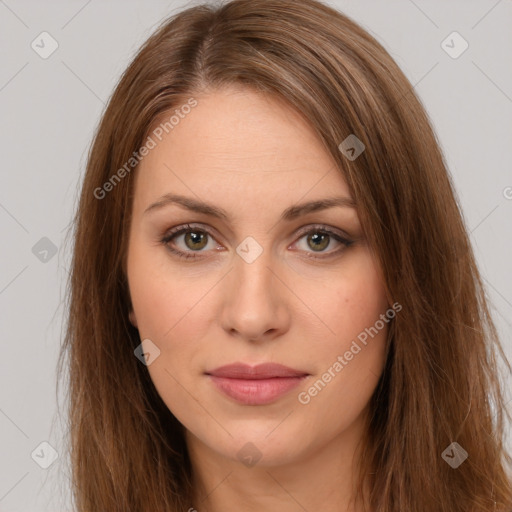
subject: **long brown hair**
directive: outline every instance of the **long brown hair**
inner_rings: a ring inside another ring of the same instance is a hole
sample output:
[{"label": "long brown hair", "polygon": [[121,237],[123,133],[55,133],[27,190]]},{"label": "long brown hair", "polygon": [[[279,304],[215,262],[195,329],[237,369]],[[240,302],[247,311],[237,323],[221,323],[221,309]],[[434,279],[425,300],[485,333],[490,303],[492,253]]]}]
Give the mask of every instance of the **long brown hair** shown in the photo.
[{"label": "long brown hair", "polygon": [[[348,17],[315,0],[234,0],[226,4],[194,6],[165,21],[143,46],[121,78],[107,106],[90,149],[73,231],[74,249],[70,276],[67,331],[58,362],[69,370],[69,442],[74,504],[78,512],[130,512],[189,511],[193,494],[190,462],[184,441],[183,428],[159,397],[144,365],[133,354],[141,339],[128,319],[130,301],[124,267],[136,165],[125,165],[145,142],[156,120],[204,92],[229,85],[243,86],[282,98],[308,120],[350,187],[367,239],[382,268],[388,296],[404,307],[392,322],[386,366],[371,401],[371,414],[363,448],[357,495],[362,498],[365,486],[371,490],[364,509],[374,512],[482,512],[511,510],[512,486],[507,470],[512,460],[505,446],[504,429],[509,419],[498,371],[499,355],[509,368],[490,315],[482,283],[446,165],[426,113],[405,76],[381,44]],[[353,133],[366,147],[356,160],[347,159],[338,146]],[[454,441],[468,453],[468,458],[455,470],[443,455]]]}]

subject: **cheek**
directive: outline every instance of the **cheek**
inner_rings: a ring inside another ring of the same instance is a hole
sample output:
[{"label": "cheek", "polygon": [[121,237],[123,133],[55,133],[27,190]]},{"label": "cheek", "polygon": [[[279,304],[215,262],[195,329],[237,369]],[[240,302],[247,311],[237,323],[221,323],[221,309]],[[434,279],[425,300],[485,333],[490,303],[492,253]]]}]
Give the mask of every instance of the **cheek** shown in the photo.
[{"label": "cheek", "polygon": [[[361,272],[332,283],[330,288],[326,288],[326,294],[331,300],[325,300],[324,319],[334,333],[325,337],[323,342],[318,344],[312,357],[318,361],[317,372],[298,397],[304,415],[309,418],[314,418],[312,428],[319,423],[325,426],[325,430],[332,435],[349,427],[359,416],[367,405],[377,385],[385,364],[389,319],[385,316],[388,308],[384,287],[373,265],[364,265]],[[381,315],[387,318],[388,322],[383,321]]]},{"label": "cheek", "polygon": [[367,250],[360,250],[347,259],[344,266],[319,283],[315,280],[304,281],[302,294],[311,298],[311,307],[325,325],[326,338],[334,341],[323,346],[328,350],[338,349],[357,336],[367,328],[373,326],[380,316],[389,307],[381,274]]},{"label": "cheek", "polygon": [[176,303],[173,299],[173,289],[168,287],[165,281],[153,271],[146,271],[143,266],[140,266],[129,270],[129,282],[131,298],[141,338],[147,338],[154,339],[159,338],[165,323],[169,323],[173,319],[169,317],[169,304],[173,302]]},{"label": "cheek", "polygon": [[[301,403],[316,402],[312,409],[321,408],[323,416],[337,418],[337,408],[330,411],[328,407],[322,409],[327,403],[338,404],[347,412],[347,417],[358,414],[373,392],[384,367],[389,320],[385,315],[389,307],[384,284],[380,272],[367,251],[361,251],[346,263],[345,270],[332,275],[330,280],[325,280],[314,295],[314,303],[313,308],[327,328],[323,329],[326,334],[321,343],[316,344],[313,356],[318,361],[317,372]],[[382,322],[382,314],[387,321]]]},{"label": "cheek", "polygon": [[190,292],[190,287],[181,286],[179,276],[174,276],[169,272],[169,268],[166,264],[165,255],[158,247],[153,247],[146,241],[134,236],[129,248],[127,270],[131,301],[133,306],[141,338],[162,339],[163,335],[185,314],[187,309],[186,305],[188,301],[187,296]]},{"label": "cheek", "polygon": [[[153,247],[143,248],[134,246],[129,255],[127,270],[131,299],[141,340],[150,339],[159,349],[162,357],[159,363],[166,360],[166,366],[179,367],[184,357],[189,363],[202,350],[201,341],[211,328],[212,316],[211,294],[207,292],[215,287],[218,277],[214,274],[190,274],[173,270],[164,251],[158,251]],[[151,370],[160,365],[151,365]]]}]

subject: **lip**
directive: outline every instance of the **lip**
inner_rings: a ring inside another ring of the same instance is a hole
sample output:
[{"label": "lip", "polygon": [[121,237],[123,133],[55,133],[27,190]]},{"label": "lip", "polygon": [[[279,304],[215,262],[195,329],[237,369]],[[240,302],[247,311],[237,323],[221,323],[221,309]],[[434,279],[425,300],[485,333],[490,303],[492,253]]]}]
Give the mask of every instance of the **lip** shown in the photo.
[{"label": "lip", "polygon": [[293,369],[283,365],[275,363],[264,363],[253,366],[244,363],[240,363],[236,363],[228,364],[207,372],[206,374],[219,377],[234,379],[239,379],[254,380],[267,379],[279,377],[300,377],[308,375],[308,373],[304,371]]},{"label": "lip", "polygon": [[275,363],[266,363],[255,366],[239,363],[233,363],[205,373],[218,390],[240,403],[246,405],[263,405],[271,403],[283,396],[299,385],[309,374],[303,371],[294,369]]}]

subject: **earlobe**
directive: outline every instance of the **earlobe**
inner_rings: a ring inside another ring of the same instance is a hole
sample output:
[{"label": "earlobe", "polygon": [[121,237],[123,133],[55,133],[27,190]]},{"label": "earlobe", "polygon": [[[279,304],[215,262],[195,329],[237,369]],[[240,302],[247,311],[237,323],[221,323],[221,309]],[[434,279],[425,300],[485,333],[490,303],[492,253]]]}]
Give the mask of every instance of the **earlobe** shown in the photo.
[{"label": "earlobe", "polygon": [[132,308],[129,313],[129,319],[131,323],[134,327],[138,328],[136,317],[134,312]]}]

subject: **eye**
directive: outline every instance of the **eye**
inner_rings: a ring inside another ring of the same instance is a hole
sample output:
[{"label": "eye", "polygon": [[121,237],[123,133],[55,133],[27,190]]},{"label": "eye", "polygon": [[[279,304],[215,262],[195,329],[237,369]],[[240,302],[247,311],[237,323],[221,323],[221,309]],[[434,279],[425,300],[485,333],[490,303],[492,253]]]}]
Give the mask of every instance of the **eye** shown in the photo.
[{"label": "eye", "polygon": [[[204,252],[203,249],[208,246],[208,238],[214,239],[209,232],[204,229],[191,225],[186,225],[177,227],[171,230],[162,238],[161,242],[174,254],[180,257],[187,259],[197,258],[194,252]],[[180,245],[175,241],[183,237],[181,247],[182,248],[175,248],[169,243],[172,241],[174,245]]]},{"label": "eye", "polygon": [[[190,259],[201,258],[200,253],[210,250],[222,250],[221,246],[211,243],[210,248],[208,246],[214,239],[210,232],[203,228],[188,224],[171,229],[165,235],[161,241],[172,253],[181,258]],[[338,254],[353,243],[341,232],[336,231],[323,225],[316,225],[300,232],[300,238],[292,245],[296,245],[305,238],[305,246],[300,250],[305,252],[308,257],[314,259],[321,259],[331,257]],[[337,246],[342,246],[337,249],[329,251],[324,250],[333,244],[333,240]],[[318,253],[318,256],[313,253]]]},{"label": "eye", "polygon": [[[335,231],[323,225],[317,225],[309,228],[305,233],[303,230],[301,238],[295,244],[299,244],[300,240],[304,240],[303,249],[308,257],[315,259],[320,259],[337,255],[354,242],[340,232]],[[338,248],[330,251],[325,251],[325,249],[333,245],[338,245]],[[320,253],[319,257],[313,253]]]}]

